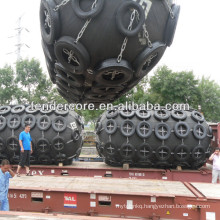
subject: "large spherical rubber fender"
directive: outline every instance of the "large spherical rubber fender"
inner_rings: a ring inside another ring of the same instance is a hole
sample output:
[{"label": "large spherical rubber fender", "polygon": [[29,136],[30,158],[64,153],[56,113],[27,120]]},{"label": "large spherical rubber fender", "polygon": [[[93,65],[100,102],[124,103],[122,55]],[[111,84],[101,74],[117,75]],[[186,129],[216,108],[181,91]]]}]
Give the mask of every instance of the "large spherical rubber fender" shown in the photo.
[{"label": "large spherical rubber fender", "polygon": [[121,166],[125,163],[138,167],[175,168],[178,166],[189,169],[196,169],[202,166],[210,154],[210,144],[212,136],[212,131],[205,120],[194,110],[175,110],[175,111],[160,109],[162,110],[131,110],[119,109],[115,108],[103,113],[100,117],[96,125],[97,143],[97,149],[105,160],[108,165],[115,166]]},{"label": "large spherical rubber fender", "polygon": [[[169,39],[173,38],[178,19],[173,22],[169,8],[171,6],[177,19],[176,10],[177,6],[173,4],[173,0],[166,2],[158,0],[152,1],[145,0],[141,1],[137,0],[130,1],[124,0],[85,0],[81,1],[79,0],[63,1],[62,3],[58,0],[42,0],[40,10],[41,31],[43,41],[42,45],[48,64],[48,70],[51,79],[57,86],[58,91],[68,102],[93,103],[96,105],[103,103],[112,102],[117,99],[138,84],[144,76],[148,74],[159,61],[163,55],[168,43]],[[81,86],[76,85],[74,77],[65,77],[69,84],[74,84],[71,90],[62,87],[60,83],[64,80],[59,76],[55,77],[56,71],[56,63],[63,66],[63,73],[82,76],[82,81]],[[80,87],[82,91],[80,96],[76,98],[74,87]],[[88,97],[92,90],[94,94],[93,98]],[[97,95],[102,93],[102,99]],[[114,96],[109,99],[108,95]]]},{"label": "large spherical rubber fender", "polygon": [[[71,164],[73,159],[79,156],[82,146],[82,138],[83,122],[78,119],[80,118],[75,112],[67,110],[41,109],[35,109],[33,105],[29,105],[22,107],[22,112],[18,112],[22,105],[16,105],[14,106],[5,106],[3,111],[7,111],[7,114],[0,116],[0,160],[3,153],[12,163],[18,163],[20,155],[19,135],[24,129],[25,124],[29,123],[31,128],[30,132],[32,139],[32,144],[33,152],[31,160],[34,164],[57,164],[62,161],[66,165]],[[78,135],[73,136],[73,132]],[[11,112],[8,112],[9,108]],[[13,110],[13,114],[11,110]]]}]

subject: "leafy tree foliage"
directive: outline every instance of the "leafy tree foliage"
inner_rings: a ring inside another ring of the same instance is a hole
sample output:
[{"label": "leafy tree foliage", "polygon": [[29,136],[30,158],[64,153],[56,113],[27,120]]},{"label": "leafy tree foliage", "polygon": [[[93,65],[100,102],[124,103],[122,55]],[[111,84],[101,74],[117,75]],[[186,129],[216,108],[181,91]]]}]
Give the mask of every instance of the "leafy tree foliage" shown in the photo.
[{"label": "leafy tree foliage", "polygon": [[220,122],[220,86],[213,81],[208,78],[202,77],[198,87],[201,95],[200,103],[202,111],[207,121],[218,122]]},{"label": "leafy tree foliage", "polygon": [[13,99],[15,94],[17,94],[18,90],[18,89],[14,83],[14,74],[13,69],[9,66],[6,65],[5,67],[0,69],[0,83],[1,81],[0,88],[0,104],[2,105],[6,104],[10,104],[11,103]]}]

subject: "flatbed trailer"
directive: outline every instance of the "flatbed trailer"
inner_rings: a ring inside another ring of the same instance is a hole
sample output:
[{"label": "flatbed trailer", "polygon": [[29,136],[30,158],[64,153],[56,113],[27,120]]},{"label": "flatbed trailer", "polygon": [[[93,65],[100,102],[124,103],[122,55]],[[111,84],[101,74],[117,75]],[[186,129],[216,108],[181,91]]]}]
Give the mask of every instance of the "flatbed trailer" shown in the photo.
[{"label": "flatbed trailer", "polygon": [[[70,166],[49,166],[37,165],[31,166],[31,173],[34,175],[44,176],[46,175],[69,176],[73,176],[96,177],[100,177],[107,178],[105,177],[119,178],[142,179],[152,179],[174,181],[202,182],[211,183],[211,170],[206,167],[202,167],[201,169],[197,170],[187,170],[165,169],[139,168],[134,168],[124,169],[121,167],[111,167],[102,162],[75,162]],[[25,171],[24,168],[21,172],[23,175]],[[17,166],[14,166],[15,171]]]},{"label": "flatbed trailer", "polygon": [[24,176],[13,178],[10,182],[9,196],[10,210],[17,211],[40,212],[73,215],[81,215],[100,216],[104,217],[151,219],[156,220],[163,219],[212,220],[216,220],[220,219],[220,184],[173,181],[161,180],[113,178],[60,176],[35,176],[31,177]]}]

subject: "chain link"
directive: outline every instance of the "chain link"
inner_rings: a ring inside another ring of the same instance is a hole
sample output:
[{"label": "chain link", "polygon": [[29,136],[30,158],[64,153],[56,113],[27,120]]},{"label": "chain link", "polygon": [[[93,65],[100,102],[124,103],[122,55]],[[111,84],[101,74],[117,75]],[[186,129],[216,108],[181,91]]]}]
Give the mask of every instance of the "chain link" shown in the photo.
[{"label": "chain link", "polygon": [[66,49],[63,49],[63,52],[68,55],[68,61],[69,65],[71,61],[72,60],[80,66],[80,63],[74,55],[74,53],[71,49],[70,51]]},{"label": "chain link", "polygon": [[157,52],[156,54],[151,55],[145,63],[146,65],[146,62],[149,68],[151,62],[153,58],[157,56]]},{"label": "chain link", "polygon": [[146,28],[146,26],[144,23],[143,28],[144,32],[144,36],[147,40],[148,41],[148,45],[151,49],[152,47],[152,43],[150,39],[149,34]]},{"label": "chain link", "polygon": [[76,40],[73,42],[78,43],[79,40],[83,35],[88,25],[91,21],[91,18],[87,20],[82,28],[79,33]]},{"label": "chain link", "polygon": [[[83,35],[87,27],[91,21],[91,17],[90,19],[87,19],[87,20],[82,28],[78,34],[77,39],[73,42],[77,43],[78,43],[78,42]],[[95,0],[92,5],[91,9],[94,9],[97,5],[97,1],[99,0]]]},{"label": "chain link", "polygon": [[[128,40],[128,39],[129,38],[125,37],[124,41],[123,41],[120,53],[118,56],[117,61],[119,63],[121,62],[123,53],[126,48]],[[138,14],[138,12],[134,9],[132,13],[131,12],[130,22],[128,28],[129,31],[130,29],[131,31],[132,27],[136,14]]]},{"label": "chain link", "polygon": [[165,0],[166,3],[169,10],[170,15],[173,20],[175,17],[172,9],[168,1],[169,0]]},{"label": "chain link", "polygon": [[59,10],[59,8],[67,4],[70,0],[63,0],[59,5],[55,5],[57,6],[53,9],[55,12]]}]

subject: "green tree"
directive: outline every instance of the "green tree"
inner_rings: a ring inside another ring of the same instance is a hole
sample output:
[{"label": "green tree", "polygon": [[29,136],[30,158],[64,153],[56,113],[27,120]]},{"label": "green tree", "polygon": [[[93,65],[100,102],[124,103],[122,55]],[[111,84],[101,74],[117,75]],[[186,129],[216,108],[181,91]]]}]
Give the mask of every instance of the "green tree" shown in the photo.
[{"label": "green tree", "polygon": [[184,71],[180,72],[173,72],[166,66],[162,66],[157,69],[154,76],[150,79],[149,97],[150,99],[149,101],[153,103],[159,103],[160,105],[164,105],[168,103],[187,103],[191,106],[195,108],[199,107],[198,106],[198,103],[200,99],[200,93],[198,88],[198,84],[199,82],[195,77],[192,71],[188,72]]},{"label": "green tree", "polygon": [[46,76],[43,72],[39,61],[32,58],[31,60],[25,59],[26,60],[21,60],[16,63],[16,71],[17,75],[16,80],[20,89],[20,93],[18,93],[17,98],[18,100],[20,96],[20,98],[24,102],[25,99],[27,103],[35,102],[33,103],[45,103],[55,101],[58,103],[62,103],[63,104],[67,102],[59,95],[59,94],[53,85],[50,80],[48,80]]},{"label": "green tree", "polygon": [[200,92],[201,96],[200,103],[202,111],[207,121],[218,122],[220,121],[220,86],[213,81],[208,78],[206,78],[203,76],[199,83],[199,87],[198,88]]},{"label": "green tree", "polygon": [[0,90],[0,104],[2,105],[6,104],[10,104],[13,100],[14,99],[14,95],[18,93],[18,89],[16,85],[14,83],[14,72],[11,66],[6,65],[5,67],[0,69],[0,83],[1,81]]}]

